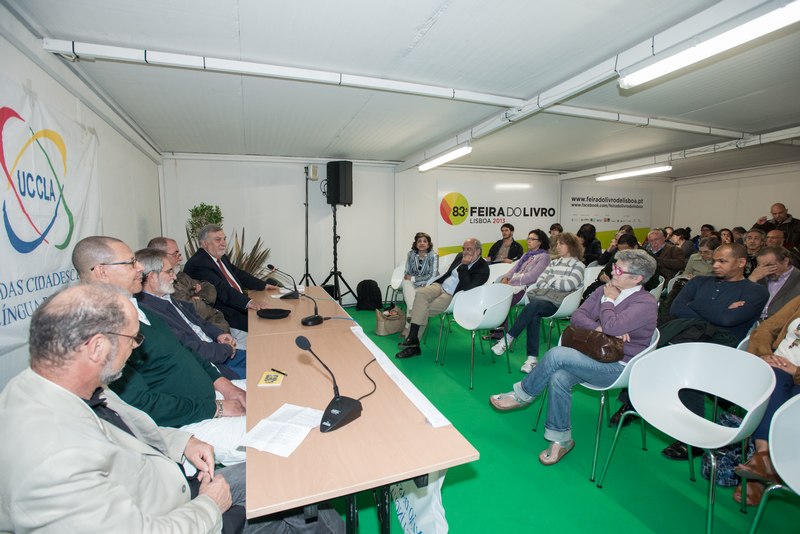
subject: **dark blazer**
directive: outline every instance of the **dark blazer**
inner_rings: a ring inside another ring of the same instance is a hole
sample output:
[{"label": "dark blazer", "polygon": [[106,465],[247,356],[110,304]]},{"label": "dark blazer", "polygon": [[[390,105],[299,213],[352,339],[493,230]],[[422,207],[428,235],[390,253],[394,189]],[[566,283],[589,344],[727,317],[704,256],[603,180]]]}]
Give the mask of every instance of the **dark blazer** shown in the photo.
[{"label": "dark blazer", "polygon": [[[800,270],[793,268],[791,273],[786,281],[769,304],[766,316],[770,317],[778,311],[792,299],[800,295]],[[766,278],[762,278],[757,283],[768,288]]]},{"label": "dark blazer", "polygon": [[[247,305],[250,299],[231,286],[213,258],[203,249],[199,249],[187,262],[184,268],[184,272],[191,277],[200,280],[205,280],[213,284],[217,291],[217,298],[213,306],[221,311],[232,328],[247,331]],[[263,290],[266,286],[266,282],[255,277],[245,271],[233,266],[226,255],[222,255],[221,261],[243,289]]]},{"label": "dark blazer", "polygon": [[653,254],[657,263],[657,272],[665,278],[666,283],[679,272],[685,268],[686,262],[682,248],[667,242],[664,247],[657,254]]},{"label": "dark blazer", "polygon": [[205,360],[217,365],[225,363],[232,355],[231,345],[216,342],[217,337],[224,332],[217,327],[201,319],[196,313],[191,304],[171,298],[172,302],[179,307],[181,311],[191,322],[197,326],[214,341],[210,342],[203,341],[183,319],[172,304],[151,294],[140,292],[136,297],[141,307],[160,316],[183,345]]},{"label": "dark blazer", "polygon": [[489,280],[490,271],[488,263],[481,257],[468,269],[466,265],[461,265],[463,253],[459,253],[448,268],[444,275],[435,280],[435,283],[442,284],[451,274],[454,269],[458,269],[459,275],[459,282],[454,293],[461,291],[465,291],[485,284]]},{"label": "dark blazer", "polygon": [[[515,261],[519,259],[524,253],[522,246],[518,242],[514,240],[511,244],[509,250],[508,259]],[[503,243],[502,239],[494,243],[488,252],[487,256],[491,262],[494,262],[497,255]]]}]

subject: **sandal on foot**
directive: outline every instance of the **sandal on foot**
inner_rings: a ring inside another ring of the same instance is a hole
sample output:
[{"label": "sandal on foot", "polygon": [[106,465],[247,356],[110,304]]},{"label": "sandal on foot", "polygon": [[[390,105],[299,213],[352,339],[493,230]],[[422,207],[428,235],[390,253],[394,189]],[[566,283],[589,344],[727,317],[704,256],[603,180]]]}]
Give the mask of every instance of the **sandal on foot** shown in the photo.
[{"label": "sandal on foot", "polygon": [[543,465],[552,465],[558,462],[568,453],[574,448],[574,441],[570,440],[564,446],[558,442],[554,441],[550,443],[549,447],[540,453],[539,460]]},{"label": "sandal on foot", "polygon": [[518,400],[513,391],[507,393],[492,395],[489,400],[491,405],[498,410],[505,411],[517,409],[527,406],[529,403],[523,403]]}]

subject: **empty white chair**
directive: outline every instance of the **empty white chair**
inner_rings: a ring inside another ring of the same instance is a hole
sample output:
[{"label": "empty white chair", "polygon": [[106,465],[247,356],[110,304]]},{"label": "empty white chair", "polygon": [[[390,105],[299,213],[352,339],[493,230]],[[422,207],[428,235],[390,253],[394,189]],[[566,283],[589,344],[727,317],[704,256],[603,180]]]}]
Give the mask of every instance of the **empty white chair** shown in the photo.
[{"label": "empty white chair", "polygon": [[[797,453],[797,445],[800,441],[800,400],[800,396],[795,396],[780,407],[775,413],[771,423],[768,442],[771,462],[785,484],[772,484],[766,489],[759,506],[750,531],[752,534],[756,532],[768,500],[772,493],[778,490],[792,491],[800,494],[800,457]],[[743,494],[742,501],[746,500]]]},{"label": "empty white chair", "polygon": [[[762,418],[776,381],[772,368],[760,358],[734,348],[708,343],[685,343],[661,348],[639,358],[631,370],[629,385],[630,400],[637,412],[645,421],[666,434],[685,443],[690,447],[698,447],[705,449],[711,464],[706,527],[709,534],[713,529],[716,470],[716,460],[712,451],[738,441],[752,434]],[[739,427],[726,427],[694,414],[680,400],[678,394],[681,389],[695,390],[730,401],[744,409],[746,413]]]},{"label": "empty white chair", "polygon": [[[470,387],[473,390],[475,338],[476,331],[495,328],[501,325],[507,317],[513,294],[513,288],[505,284],[493,284],[482,286],[460,293],[453,310],[453,317],[457,324],[467,330],[471,331]],[[505,350],[508,372],[511,373],[508,350],[507,346]],[[444,360],[443,354],[442,365]]]}]

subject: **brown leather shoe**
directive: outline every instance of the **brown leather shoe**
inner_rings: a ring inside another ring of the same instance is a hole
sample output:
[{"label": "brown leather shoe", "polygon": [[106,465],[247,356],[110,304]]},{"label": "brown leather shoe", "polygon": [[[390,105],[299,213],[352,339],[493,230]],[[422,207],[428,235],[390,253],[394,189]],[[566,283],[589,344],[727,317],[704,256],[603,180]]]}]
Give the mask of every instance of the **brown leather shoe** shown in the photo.
[{"label": "brown leather shoe", "polygon": [[768,484],[779,482],[780,479],[771,462],[768,451],[761,451],[755,453],[747,463],[738,465],[735,469],[735,473],[739,476],[751,480],[756,480]]},{"label": "brown leather shoe", "polygon": [[[765,490],[764,484],[756,481],[748,481],[747,484],[746,506],[756,506],[760,504]],[[741,484],[733,491],[733,498],[737,503],[741,503],[742,486]]]}]

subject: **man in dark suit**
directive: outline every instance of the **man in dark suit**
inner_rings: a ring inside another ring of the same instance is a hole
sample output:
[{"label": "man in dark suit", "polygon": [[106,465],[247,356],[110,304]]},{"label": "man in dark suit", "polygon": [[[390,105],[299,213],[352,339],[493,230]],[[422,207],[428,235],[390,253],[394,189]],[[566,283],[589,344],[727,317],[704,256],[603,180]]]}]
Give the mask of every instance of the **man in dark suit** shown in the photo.
[{"label": "man in dark suit", "polygon": [[143,290],[136,297],[141,307],[160,316],[183,345],[205,360],[215,365],[222,375],[230,379],[243,379],[246,375],[246,353],[242,350],[237,350],[236,340],[228,333],[201,318],[190,303],[172,298],[176,274],[166,252],[153,248],[146,248],[136,252],[136,259],[143,268]]},{"label": "man in dark suit", "polygon": [[800,271],[791,265],[790,260],[791,256],[789,251],[782,246],[769,246],[762,249],[757,256],[757,266],[750,275],[749,280],[764,286],[770,291],[770,297],[761,314],[761,319],[766,319],[778,311],[791,300],[800,294]]},{"label": "man in dark suit", "polygon": [[471,289],[485,284],[489,277],[490,271],[488,264],[481,256],[482,250],[480,241],[474,238],[470,238],[463,243],[462,252],[458,254],[445,273],[430,285],[417,290],[412,307],[411,323],[408,336],[400,345],[402,350],[395,355],[396,358],[407,358],[421,354],[419,335],[420,328],[427,324],[429,317],[444,312],[448,307],[453,297],[457,292]]},{"label": "man in dark suit", "polygon": [[[265,290],[267,283],[234,266],[225,253],[227,246],[226,236],[222,228],[216,225],[207,225],[199,231],[198,240],[201,248],[187,261],[184,270],[186,274],[195,279],[208,281],[217,289],[217,298],[214,306],[222,312],[232,329],[244,332],[248,331],[248,309],[258,310],[262,307],[244,294],[244,289]],[[242,345],[242,336],[232,331],[238,342]]]}]

